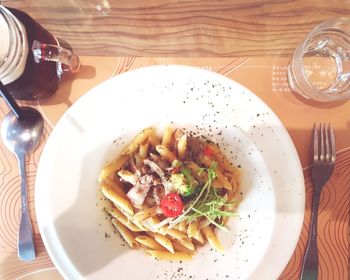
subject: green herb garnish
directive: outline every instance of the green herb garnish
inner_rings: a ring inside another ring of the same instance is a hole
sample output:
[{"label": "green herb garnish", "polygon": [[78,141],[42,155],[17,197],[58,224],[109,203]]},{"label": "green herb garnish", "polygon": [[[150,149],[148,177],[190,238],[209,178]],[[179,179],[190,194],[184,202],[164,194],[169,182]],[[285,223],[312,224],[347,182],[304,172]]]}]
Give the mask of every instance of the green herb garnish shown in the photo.
[{"label": "green herb garnish", "polygon": [[[200,217],[205,217],[213,224],[219,228],[228,231],[223,224],[217,221],[225,217],[232,216],[235,214],[231,211],[225,209],[232,209],[234,202],[227,202],[227,196],[222,196],[217,193],[215,188],[212,186],[212,182],[217,178],[216,170],[217,166],[215,162],[210,168],[201,168],[198,172],[199,175],[206,171],[207,176],[207,180],[202,187],[200,192],[194,200],[188,204],[184,211],[180,216],[170,223],[171,227],[172,226],[184,220],[192,221]],[[186,176],[183,172],[184,176]]]}]

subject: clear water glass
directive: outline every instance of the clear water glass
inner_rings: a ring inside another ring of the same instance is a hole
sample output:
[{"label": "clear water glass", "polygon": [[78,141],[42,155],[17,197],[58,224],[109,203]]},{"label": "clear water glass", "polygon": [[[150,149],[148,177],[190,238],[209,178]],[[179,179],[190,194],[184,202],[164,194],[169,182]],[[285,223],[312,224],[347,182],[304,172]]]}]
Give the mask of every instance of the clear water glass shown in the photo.
[{"label": "clear water glass", "polygon": [[336,101],[350,99],[350,18],[339,18],[326,21],[315,27],[297,47],[288,67],[288,81],[292,91],[300,94],[307,99],[323,102]]}]

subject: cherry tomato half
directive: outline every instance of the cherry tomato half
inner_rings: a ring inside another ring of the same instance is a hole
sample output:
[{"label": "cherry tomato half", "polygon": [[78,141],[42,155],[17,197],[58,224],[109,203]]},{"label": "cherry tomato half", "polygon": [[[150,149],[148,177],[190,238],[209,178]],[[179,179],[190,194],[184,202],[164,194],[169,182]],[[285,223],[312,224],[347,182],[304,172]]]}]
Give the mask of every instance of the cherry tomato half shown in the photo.
[{"label": "cherry tomato half", "polygon": [[175,193],[167,193],[169,194],[165,195],[161,201],[160,206],[163,213],[166,217],[177,217],[182,213],[183,209],[183,203],[179,195]]},{"label": "cherry tomato half", "polygon": [[203,150],[203,154],[206,156],[211,157],[213,156],[214,152],[210,146],[208,145],[206,145]]}]

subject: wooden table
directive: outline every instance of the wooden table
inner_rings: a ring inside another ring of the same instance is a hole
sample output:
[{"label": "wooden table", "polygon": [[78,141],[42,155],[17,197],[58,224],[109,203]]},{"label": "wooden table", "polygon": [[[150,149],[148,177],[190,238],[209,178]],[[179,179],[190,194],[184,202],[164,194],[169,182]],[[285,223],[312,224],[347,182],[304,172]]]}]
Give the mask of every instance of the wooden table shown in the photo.
[{"label": "wooden table", "polygon": [[[58,37],[68,42],[81,58],[83,66],[79,74],[65,76],[54,100],[28,104],[40,108],[46,117],[46,128],[44,140],[29,161],[29,185],[31,197],[31,216],[35,223],[35,214],[33,193],[35,172],[42,148],[57,120],[69,106],[92,87],[105,80],[120,73],[151,64],[184,64],[208,68],[236,80],[251,90],[266,102],[278,116],[286,127],[297,149],[304,171],[307,198],[304,225],[296,250],[281,276],[281,280],[298,279],[308,233],[312,187],[310,175],[312,126],[314,122],[328,121],[334,125],[337,142],[338,159],[334,177],[328,185],[321,199],[319,227],[320,249],[320,279],[348,279],[350,275],[348,261],[350,257],[349,247],[350,173],[350,101],[332,106],[317,106],[302,101],[291,93],[286,82],[285,72],[290,56],[298,43],[313,26],[328,18],[350,14],[350,2],[337,0],[331,1],[254,1],[248,0],[224,1],[169,1],[153,0],[145,1],[71,0],[51,1],[11,0],[1,3],[25,11]],[[47,254],[36,225],[34,224],[35,238],[39,257],[34,263],[26,264],[19,262],[16,255],[16,236],[19,220],[19,179],[16,159],[0,144],[0,159],[3,164],[0,171],[0,202],[0,228],[0,275],[0,279],[61,279]],[[8,110],[1,100],[0,105],[0,119]]]},{"label": "wooden table", "polygon": [[35,0],[2,0],[4,5],[21,9],[27,12],[56,36],[69,42],[79,55],[124,56],[134,56],[217,57],[279,55],[290,55],[299,41],[305,36],[310,29],[320,22],[331,17],[346,16],[350,14],[350,2],[345,0],[293,0],[222,0],[218,1],[208,0],[194,0],[190,1],[180,0],[134,0],[130,1],[122,0],[63,0],[57,1]]}]

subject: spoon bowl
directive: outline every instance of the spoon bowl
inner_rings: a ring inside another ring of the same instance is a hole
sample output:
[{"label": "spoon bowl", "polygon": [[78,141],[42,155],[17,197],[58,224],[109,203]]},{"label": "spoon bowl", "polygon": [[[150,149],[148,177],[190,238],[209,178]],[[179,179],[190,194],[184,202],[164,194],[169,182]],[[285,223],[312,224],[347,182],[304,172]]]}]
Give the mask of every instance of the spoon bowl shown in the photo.
[{"label": "spoon bowl", "polygon": [[18,255],[21,260],[26,261],[30,261],[35,259],[35,251],[32,228],[28,210],[27,187],[25,160],[25,155],[36,148],[43,132],[44,124],[43,118],[39,112],[33,108],[27,107],[21,107],[21,118],[18,118],[13,112],[9,112],[5,117],[1,125],[1,137],[6,147],[14,153],[19,163],[19,166],[21,178],[21,218],[18,239]]},{"label": "spoon bowl", "polygon": [[28,107],[21,107],[22,117],[20,120],[17,118],[13,112],[9,112],[5,117],[2,123],[1,128],[1,137],[3,141],[7,148],[15,154],[20,153],[27,153],[34,149],[38,144],[41,135],[43,131],[43,119],[40,113],[36,110],[32,108]]}]

